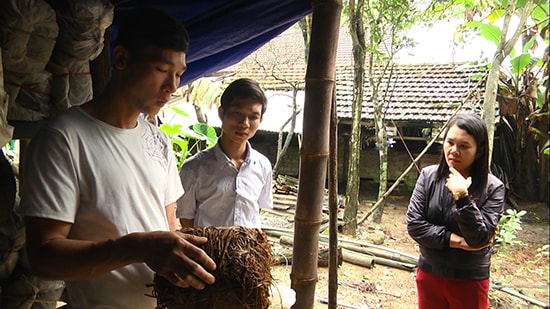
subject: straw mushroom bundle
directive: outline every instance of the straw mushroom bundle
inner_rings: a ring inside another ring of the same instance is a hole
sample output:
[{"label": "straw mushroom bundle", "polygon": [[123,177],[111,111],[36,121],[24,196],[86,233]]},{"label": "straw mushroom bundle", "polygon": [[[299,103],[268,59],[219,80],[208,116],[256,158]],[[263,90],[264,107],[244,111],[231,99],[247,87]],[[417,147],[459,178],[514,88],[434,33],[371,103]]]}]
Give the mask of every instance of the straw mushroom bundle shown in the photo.
[{"label": "straw mushroom bundle", "polygon": [[209,241],[202,248],[215,262],[217,267],[213,274],[216,278],[216,282],[202,290],[197,290],[193,288],[182,288],[175,286],[159,275],[155,275],[153,286],[153,295],[157,300],[157,309],[218,308],[230,309],[235,308],[251,308],[258,309],[270,307],[269,291],[272,281],[270,269],[272,262],[272,255],[271,248],[264,233],[256,229],[241,227],[202,227],[182,230],[180,232],[207,237]]}]

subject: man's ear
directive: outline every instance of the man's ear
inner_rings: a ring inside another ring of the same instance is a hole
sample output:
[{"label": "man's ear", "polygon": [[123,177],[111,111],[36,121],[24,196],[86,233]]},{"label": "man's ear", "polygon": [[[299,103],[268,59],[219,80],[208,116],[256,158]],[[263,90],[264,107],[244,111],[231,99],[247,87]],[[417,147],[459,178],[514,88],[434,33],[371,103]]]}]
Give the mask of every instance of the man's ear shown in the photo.
[{"label": "man's ear", "polygon": [[222,107],[221,108],[221,104],[218,108],[218,115],[221,121],[222,120],[223,122],[224,115],[224,111]]},{"label": "man's ear", "polygon": [[113,67],[116,69],[124,69],[127,63],[128,59],[128,50],[124,47],[120,45],[117,45],[113,50],[113,57],[112,55]]}]

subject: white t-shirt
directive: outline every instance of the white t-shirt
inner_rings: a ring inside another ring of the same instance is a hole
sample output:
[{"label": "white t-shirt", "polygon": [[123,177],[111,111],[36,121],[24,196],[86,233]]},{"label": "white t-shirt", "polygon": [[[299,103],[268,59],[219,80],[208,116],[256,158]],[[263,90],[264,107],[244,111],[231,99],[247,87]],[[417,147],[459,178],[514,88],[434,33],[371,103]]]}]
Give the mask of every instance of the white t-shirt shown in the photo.
[{"label": "white t-shirt", "polygon": [[241,226],[253,228],[261,228],[261,224],[259,212],[261,208],[273,208],[272,183],[272,170],[270,161],[263,155],[254,149],[248,143],[246,159],[238,170],[217,143],[216,145],[200,152],[191,157],[183,164],[180,175],[185,191],[184,195],[178,200],[176,213],[179,218],[194,218],[194,226]]},{"label": "white t-shirt", "polygon": [[[46,218],[73,223],[68,237],[72,239],[93,240],[103,240],[115,238],[134,232],[169,230],[164,206],[176,201],[183,192],[170,142],[160,130],[142,119],[138,119],[138,125],[132,129],[123,129],[109,125],[90,116],[79,107],[74,107],[61,114],[49,125],[41,130],[33,139],[26,154],[23,196],[18,211],[22,215]],[[144,264],[133,264],[87,280],[66,281],[70,307],[78,308],[154,308],[157,300],[144,294],[150,295],[153,288],[145,286],[153,282],[153,272]]]}]

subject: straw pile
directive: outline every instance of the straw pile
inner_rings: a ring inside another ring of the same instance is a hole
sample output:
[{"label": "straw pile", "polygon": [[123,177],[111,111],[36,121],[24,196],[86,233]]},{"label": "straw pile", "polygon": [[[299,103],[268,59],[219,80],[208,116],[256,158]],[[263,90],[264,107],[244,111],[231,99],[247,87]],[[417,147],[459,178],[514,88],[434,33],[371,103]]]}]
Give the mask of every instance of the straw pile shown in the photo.
[{"label": "straw pile", "polygon": [[215,261],[217,268],[213,273],[216,278],[216,282],[200,291],[193,288],[182,288],[175,286],[159,275],[155,275],[153,295],[157,300],[157,309],[217,308],[232,309],[252,308],[257,309],[270,307],[269,291],[272,281],[270,269],[272,262],[272,255],[271,248],[264,233],[256,229],[241,227],[202,227],[183,230],[181,232],[206,237],[210,240],[201,248]]}]

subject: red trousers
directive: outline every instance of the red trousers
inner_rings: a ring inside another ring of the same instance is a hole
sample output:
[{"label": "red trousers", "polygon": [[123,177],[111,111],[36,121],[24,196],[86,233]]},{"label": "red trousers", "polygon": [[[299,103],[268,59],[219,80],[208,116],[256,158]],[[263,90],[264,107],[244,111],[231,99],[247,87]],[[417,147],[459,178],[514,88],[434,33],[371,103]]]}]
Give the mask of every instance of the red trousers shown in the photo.
[{"label": "red trousers", "polygon": [[479,280],[448,278],[430,273],[417,268],[416,279],[418,299],[418,309],[485,309],[489,308],[489,302],[488,293],[490,285],[490,278]]}]

